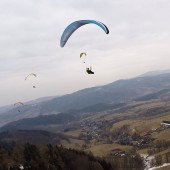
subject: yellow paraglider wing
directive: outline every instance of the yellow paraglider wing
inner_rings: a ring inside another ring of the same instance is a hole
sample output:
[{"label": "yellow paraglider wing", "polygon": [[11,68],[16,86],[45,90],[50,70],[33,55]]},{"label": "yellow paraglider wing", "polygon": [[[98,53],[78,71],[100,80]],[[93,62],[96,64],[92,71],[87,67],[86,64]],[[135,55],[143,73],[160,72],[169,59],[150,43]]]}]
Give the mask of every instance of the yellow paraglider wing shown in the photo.
[{"label": "yellow paraglider wing", "polygon": [[37,77],[38,76],[34,73],[32,73],[28,74],[25,78],[26,81],[28,77],[31,76]]},{"label": "yellow paraglider wing", "polygon": [[84,53],[83,51],[81,54],[80,52],[80,58],[84,56],[83,55],[87,56],[86,55],[85,51]]}]

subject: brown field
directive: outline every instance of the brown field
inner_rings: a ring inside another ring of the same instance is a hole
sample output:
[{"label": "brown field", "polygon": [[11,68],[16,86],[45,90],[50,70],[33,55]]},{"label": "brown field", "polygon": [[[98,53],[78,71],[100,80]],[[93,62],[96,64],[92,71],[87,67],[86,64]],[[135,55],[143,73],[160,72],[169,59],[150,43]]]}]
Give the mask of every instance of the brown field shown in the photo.
[{"label": "brown field", "polygon": [[70,142],[64,141],[66,140],[61,141],[61,143],[64,147],[68,148],[81,149],[82,149],[82,145],[86,143],[82,140],[74,139],[70,139]]},{"label": "brown field", "polygon": [[132,147],[130,146],[121,145],[113,143],[114,144],[104,144],[94,145],[87,149],[87,151],[91,151],[95,156],[102,156],[100,157],[110,155],[111,151],[114,149],[120,149],[125,151],[129,151]]},{"label": "brown field", "polygon": [[[149,117],[146,117],[136,116],[138,113],[144,110],[146,111],[147,109],[157,107],[161,107],[165,105],[165,102],[155,101],[151,101],[153,102],[135,102],[131,103],[128,105],[130,109],[127,109],[127,112],[121,113],[116,113],[115,109],[114,111],[113,109],[113,114],[111,111],[102,113],[97,113],[83,119],[88,119],[92,121],[92,122],[98,120],[96,121],[108,120],[108,121],[116,119],[119,120],[123,119],[122,120],[122,121],[112,124],[111,129],[109,125],[107,129],[108,131],[112,131],[115,129],[120,128],[124,125],[129,125],[129,132],[131,133],[136,132],[142,135],[153,130],[161,127],[160,125],[162,121],[166,120],[170,120],[170,112],[167,112],[153,116]],[[127,151],[131,149],[133,147],[129,146],[121,145],[113,143],[111,144],[102,144],[106,141],[101,141],[100,143],[95,140],[91,141],[86,145],[87,147],[86,151],[88,152],[90,151],[96,156],[106,156],[110,154],[113,149],[119,149]],[[64,141],[63,140],[63,145],[68,148],[82,149],[82,145],[86,142],[82,140],[78,140],[78,138],[81,132],[81,129],[76,129],[78,130],[75,130],[64,133],[66,135],[70,138],[70,142]],[[150,133],[155,140],[161,140],[170,141],[170,128],[157,132],[158,131]],[[141,153],[147,154],[147,149],[143,149],[138,151],[138,153],[143,154]],[[166,150],[157,154],[164,154],[165,152],[169,152],[169,150]]]},{"label": "brown field", "polygon": [[167,153],[170,153],[170,148],[169,148],[165,150],[154,155],[163,155]]},{"label": "brown field", "polygon": [[145,118],[141,118],[140,120],[136,119],[132,119],[126,120],[121,121],[112,125],[111,131],[115,129],[115,128],[119,128],[123,126],[124,125],[129,125],[131,130],[134,130],[139,133],[145,133],[152,129],[159,128],[162,121],[165,120],[170,120],[170,114],[169,112],[158,116],[157,116]]},{"label": "brown field", "polygon": [[77,137],[75,138],[79,137],[80,133],[81,133],[81,129],[76,129],[78,130],[70,131],[69,131],[63,134],[70,136]]},{"label": "brown field", "polygon": [[165,130],[158,133],[153,133],[152,137],[157,140],[161,140],[170,141],[170,128],[166,129]]}]

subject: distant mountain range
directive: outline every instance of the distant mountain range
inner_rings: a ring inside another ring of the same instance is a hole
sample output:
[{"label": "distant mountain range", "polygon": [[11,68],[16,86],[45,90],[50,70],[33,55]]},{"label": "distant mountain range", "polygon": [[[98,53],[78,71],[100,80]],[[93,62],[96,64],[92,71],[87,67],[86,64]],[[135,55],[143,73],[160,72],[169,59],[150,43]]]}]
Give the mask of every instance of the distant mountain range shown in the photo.
[{"label": "distant mountain range", "polygon": [[156,93],[164,89],[170,89],[170,73],[165,73],[167,74],[161,74],[156,76],[152,76],[140,77],[124,80],[119,80],[104,86],[96,87],[89,88],[81,90],[77,92],[59,97],[60,98],[55,98],[49,101],[42,102],[40,105],[40,114],[53,113],[51,112],[57,111],[62,112],[66,112],[73,109],[81,109],[101,103],[108,104],[124,103],[149,94]]},{"label": "distant mountain range", "polygon": [[116,81],[106,85],[89,88],[85,89],[69,94],[63,96],[51,97],[40,99],[33,102],[30,102],[21,107],[20,108],[21,112],[18,112],[18,108],[11,109],[4,112],[0,114],[0,126],[4,125],[7,123],[18,120],[26,118],[30,118],[42,115],[48,115],[61,113],[65,113],[82,112],[80,113],[87,112],[93,112],[102,110],[106,110],[120,104],[126,103],[130,101],[137,100],[148,100],[155,97],[157,98],[161,96],[169,97],[170,81],[170,73],[166,73],[169,71],[158,71],[154,72],[147,73],[142,75],[131,79],[121,80]]},{"label": "distant mountain range", "polygon": [[147,77],[150,76],[148,77],[153,76],[157,76],[163,74],[170,73],[170,70],[160,70],[156,71],[150,71],[143,74],[138,77]]},{"label": "distant mountain range", "polygon": [[[60,96],[49,96],[47,97],[43,97],[33,100],[26,102],[25,104],[29,105],[30,104],[35,104],[45,101],[47,101],[54,98],[58,97]],[[8,105],[0,107],[0,114],[8,111],[12,109],[13,109],[14,105],[15,104],[10,104],[12,105]]]}]

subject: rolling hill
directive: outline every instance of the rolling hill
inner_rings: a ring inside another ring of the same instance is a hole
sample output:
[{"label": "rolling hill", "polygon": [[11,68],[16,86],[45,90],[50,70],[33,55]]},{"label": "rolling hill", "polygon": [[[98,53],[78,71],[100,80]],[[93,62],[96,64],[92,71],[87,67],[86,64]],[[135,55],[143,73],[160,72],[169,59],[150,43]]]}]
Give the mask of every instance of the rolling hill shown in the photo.
[{"label": "rolling hill", "polygon": [[142,101],[143,100],[155,99],[159,98],[164,99],[169,99],[170,97],[169,93],[170,85],[170,73],[166,73],[164,74],[160,74],[152,76],[145,76],[141,77],[141,76],[130,79],[124,80],[119,80],[106,85],[95,87],[85,89],[69,94],[62,96],[53,97],[48,100],[42,101],[38,103],[34,104],[27,104],[21,108],[21,113],[18,113],[17,108],[8,111],[0,114],[0,126],[4,125],[7,123],[21,119],[35,117],[41,115],[47,115],[60,113],[62,112],[67,113],[72,111],[79,110],[79,112],[87,112],[94,111],[98,107],[100,112],[99,105],[102,106],[101,110],[105,109],[106,111],[110,107],[114,106],[116,104],[123,103],[127,103],[131,101],[138,100]]},{"label": "rolling hill", "polygon": [[18,142],[16,141],[23,142],[28,142],[36,144],[49,144],[47,143],[56,144],[61,144],[61,141],[66,140],[68,143],[69,141],[69,140],[65,135],[58,133],[52,133],[40,130],[17,130],[12,131],[5,131],[0,133],[0,140],[1,142],[6,141],[11,142],[13,141]]},{"label": "rolling hill", "polygon": [[[76,120],[75,116],[71,115],[72,114],[61,113],[60,114],[54,115],[49,115],[39,116],[31,118],[27,118],[12,122],[9,123],[3,126],[0,130],[1,132],[3,131],[22,130],[20,129],[29,130],[36,130],[34,129],[43,130],[41,129],[49,130],[49,132],[51,128],[55,129],[60,125],[63,125]],[[50,128],[50,126],[51,126],[53,127]]]}]

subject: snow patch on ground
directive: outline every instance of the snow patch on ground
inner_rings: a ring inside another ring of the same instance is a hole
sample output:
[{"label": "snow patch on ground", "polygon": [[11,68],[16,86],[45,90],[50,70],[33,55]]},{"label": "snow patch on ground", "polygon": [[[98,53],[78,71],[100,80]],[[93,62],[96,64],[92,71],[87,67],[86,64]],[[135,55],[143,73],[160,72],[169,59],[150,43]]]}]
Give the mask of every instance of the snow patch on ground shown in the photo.
[{"label": "snow patch on ground", "polygon": [[145,168],[144,170],[149,170],[151,166],[151,162],[155,157],[151,155],[152,156],[150,156],[146,154],[141,154],[140,156],[142,157],[144,162]]},{"label": "snow patch on ground", "polygon": [[143,170],[155,170],[163,167],[170,166],[170,163],[164,163],[163,165],[155,167],[151,167],[151,162],[155,157],[152,155],[150,156],[146,154],[141,154],[140,156],[142,157],[145,165],[145,169]]},{"label": "snow patch on ground", "polygon": [[170,163],[164,163],[163,165],[155,167],[153,167],[147,170],[155,170],[163,167],[170,166]]}]

